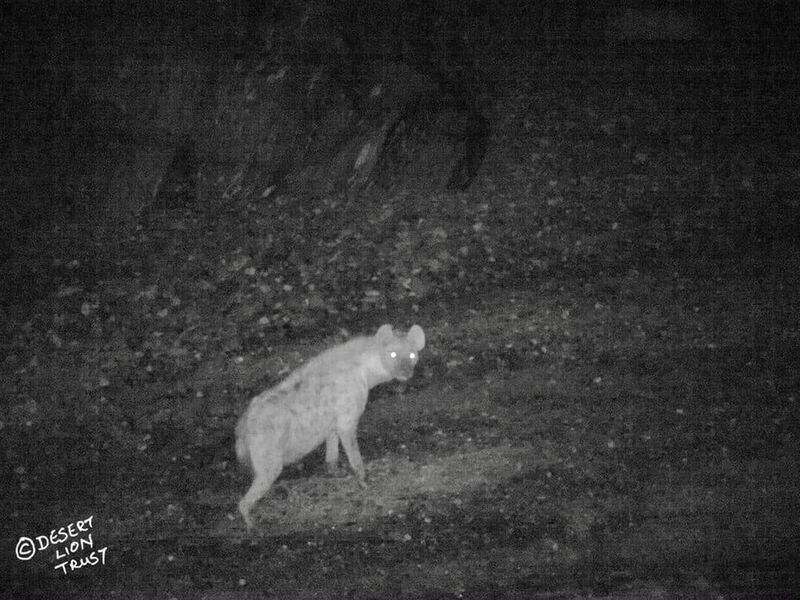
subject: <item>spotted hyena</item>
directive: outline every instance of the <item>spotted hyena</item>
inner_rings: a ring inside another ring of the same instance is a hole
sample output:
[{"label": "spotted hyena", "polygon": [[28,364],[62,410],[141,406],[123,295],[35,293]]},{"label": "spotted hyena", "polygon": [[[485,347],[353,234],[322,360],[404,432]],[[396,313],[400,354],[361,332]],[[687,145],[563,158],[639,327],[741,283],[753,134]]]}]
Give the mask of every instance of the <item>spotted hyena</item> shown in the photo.
[{"label": "spotted hyena", "polygon": [[404,381],[412,376],[419,354],[425,344],[425,336],[421,327],[415,324],[406,335],[395,332],[389,324],[380,327],[374,336],[358,337],[321,353],[293,372],[282,382],[254,397],[236,427],[236,453],[240,461],[251,466],[255,478],[237,506],[248,528],[253,527],[252,508],[267,492],[284,466],[299,460],[325,441],[326,447],[325,459],[329,471],[334,471],[338,461],[338,446],[340,441],[360,485],[365,488],[365,471],[357,440],[357,426],[366,404],[369,390],[379,384],[395,379]]}]

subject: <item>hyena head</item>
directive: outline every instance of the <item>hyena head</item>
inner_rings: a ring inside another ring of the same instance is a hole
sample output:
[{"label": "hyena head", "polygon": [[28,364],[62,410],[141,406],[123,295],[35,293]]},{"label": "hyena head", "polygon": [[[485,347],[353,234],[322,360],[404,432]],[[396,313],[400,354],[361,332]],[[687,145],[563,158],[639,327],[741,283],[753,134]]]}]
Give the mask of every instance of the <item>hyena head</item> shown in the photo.
[{"label": "hyena head", "polygon": [[375,336],[381,348],[380,356],[382,364],[393,378],[404,381],[410,378],[413,374],[414,368],[418,360],[419,352],[425,347],[425,334],[419,325],[413,325],[406,335],[394,332],[391,325],[387,324],[380,327]]}]

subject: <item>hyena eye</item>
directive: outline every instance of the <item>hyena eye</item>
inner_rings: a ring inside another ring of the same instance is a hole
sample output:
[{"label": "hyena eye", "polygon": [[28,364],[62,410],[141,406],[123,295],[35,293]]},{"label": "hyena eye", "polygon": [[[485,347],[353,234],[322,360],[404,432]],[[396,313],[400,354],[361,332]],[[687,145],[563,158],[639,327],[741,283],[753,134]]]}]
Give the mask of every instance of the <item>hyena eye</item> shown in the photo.
[{"label": "hyena eye", "polygon": [[393,351],[389,353],[391,358],[395,358],[397,357],[397,353]]},{"label": "hyena eye", "polygon": [[412,353],[409,354],[409,358],[412,360],[416,358],[416,354],[412,352]]}]

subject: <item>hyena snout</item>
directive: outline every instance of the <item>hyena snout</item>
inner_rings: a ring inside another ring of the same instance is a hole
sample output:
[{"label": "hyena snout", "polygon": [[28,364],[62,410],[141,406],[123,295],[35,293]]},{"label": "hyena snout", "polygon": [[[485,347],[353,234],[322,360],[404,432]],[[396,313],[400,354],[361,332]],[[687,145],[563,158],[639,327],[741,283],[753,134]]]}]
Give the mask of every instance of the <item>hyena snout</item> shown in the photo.
[{"label": "hyena snout", "polygon": [[407,365],[400,365],[397,371],[394,377],[400,381],[406,381],[410,379],[413,375],[414,371],[414,364],[409,364]]}]

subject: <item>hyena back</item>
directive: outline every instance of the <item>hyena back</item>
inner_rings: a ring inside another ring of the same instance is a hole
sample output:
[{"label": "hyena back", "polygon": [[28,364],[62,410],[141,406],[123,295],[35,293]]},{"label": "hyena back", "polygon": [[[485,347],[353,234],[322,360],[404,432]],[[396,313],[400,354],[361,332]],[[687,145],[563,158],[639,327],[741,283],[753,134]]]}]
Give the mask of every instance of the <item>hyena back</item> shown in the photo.
[{"label": "hyena back", "polygon": [[404,335],[396,333],[389,324],[380,327],[374,336],[356,338],[321,353],[293,372],[282,382],[254,397],[236,426],[236,451],[238,460],[253,467],[254,481],[237,506],[249,529],[253,527],[252,508],[267,492],[284,467],[300,459],[324,442],[326,446],[325,459],[329,470],[335,470],[338,459],[338,446],[340,441],[361,487],[365,487],[365,471],[357,440],[357,426],[366,404],[369,390],[379,384],[396,379],[404,381],[412,376],[419,352],[425,346],[425,336],[421,326],[415,325]]}]

